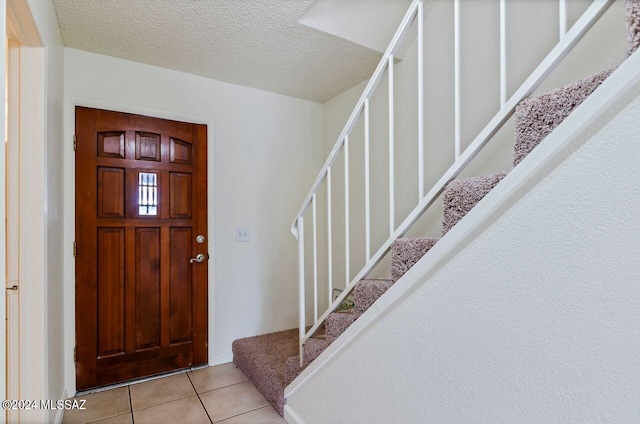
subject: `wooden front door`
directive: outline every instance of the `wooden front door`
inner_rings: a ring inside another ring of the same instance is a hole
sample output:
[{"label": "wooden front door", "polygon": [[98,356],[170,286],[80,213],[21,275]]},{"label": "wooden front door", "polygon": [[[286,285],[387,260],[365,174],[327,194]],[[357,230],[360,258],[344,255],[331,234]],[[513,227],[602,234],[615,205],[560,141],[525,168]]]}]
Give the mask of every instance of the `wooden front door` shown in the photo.
[{"label": "wooden front door", "polygon": [[[207,363],[207,229],[206,126],[81,107],[76,107],[76,378],[78,390],[90,388]],[[199,253],[202,262],[194,260]]]}]

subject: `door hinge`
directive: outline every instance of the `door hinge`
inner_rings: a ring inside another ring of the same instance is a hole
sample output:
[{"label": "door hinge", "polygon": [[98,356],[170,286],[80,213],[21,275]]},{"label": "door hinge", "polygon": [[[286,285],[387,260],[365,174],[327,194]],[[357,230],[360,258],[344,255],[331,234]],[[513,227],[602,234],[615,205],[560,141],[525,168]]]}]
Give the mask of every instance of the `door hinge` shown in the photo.
[{"label": "door hinge", "polygon": [[75,240],[73,243],[73,256],[76,257],[77,251],[77,244]]},{"label": "door hinge", "polygon": [[73,150],[76,151],[77,149],[77,139],[75,134],[74,133],[73,140]]},{"label": "door hinge", "polygon": [[77,346],[74,346],[73,356],[74,358],[74,362],[77,362]]}]

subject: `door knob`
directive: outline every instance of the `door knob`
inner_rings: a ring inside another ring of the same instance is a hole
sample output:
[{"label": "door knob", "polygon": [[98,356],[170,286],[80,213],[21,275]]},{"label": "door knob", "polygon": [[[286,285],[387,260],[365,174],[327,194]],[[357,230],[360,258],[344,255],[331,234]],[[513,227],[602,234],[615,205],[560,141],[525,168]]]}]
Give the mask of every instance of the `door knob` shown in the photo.
[{"label": "door knob", "polygon": [[201,254],[197,254],[195,258],[191,258],[189,262],[192,264],[195,262],[202,263],[206,260],[206,256],[204,254],[200,253]]}]

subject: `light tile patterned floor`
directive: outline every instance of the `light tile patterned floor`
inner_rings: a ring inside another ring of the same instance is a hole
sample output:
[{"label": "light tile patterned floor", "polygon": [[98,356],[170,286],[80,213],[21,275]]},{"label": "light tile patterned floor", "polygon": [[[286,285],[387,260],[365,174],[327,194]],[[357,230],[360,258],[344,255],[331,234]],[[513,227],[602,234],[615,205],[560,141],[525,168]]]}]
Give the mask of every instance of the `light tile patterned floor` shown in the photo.
[{"label": "light tile patterned floor", "polygon": [[85,410],[71,410],[66,412],[63,419],[63,424],[84,424],[88,423],[113,424],[136,424],[174,422],[185,424],[213,423],[228,424],[280,424],[285,422],[233,363],[178,374],[77,397],[86,400]]}]

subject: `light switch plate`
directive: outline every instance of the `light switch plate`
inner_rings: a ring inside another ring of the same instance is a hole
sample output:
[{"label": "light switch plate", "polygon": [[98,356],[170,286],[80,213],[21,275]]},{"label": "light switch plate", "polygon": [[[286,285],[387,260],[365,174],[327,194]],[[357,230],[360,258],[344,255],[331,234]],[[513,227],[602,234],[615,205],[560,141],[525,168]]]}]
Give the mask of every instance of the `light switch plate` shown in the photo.
[{"label": "light switch plate", "polygon": [[237,226],[239,227],[235,227],[235,242],[249,242],[250,240],[250,227],[246,226]]}]

